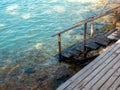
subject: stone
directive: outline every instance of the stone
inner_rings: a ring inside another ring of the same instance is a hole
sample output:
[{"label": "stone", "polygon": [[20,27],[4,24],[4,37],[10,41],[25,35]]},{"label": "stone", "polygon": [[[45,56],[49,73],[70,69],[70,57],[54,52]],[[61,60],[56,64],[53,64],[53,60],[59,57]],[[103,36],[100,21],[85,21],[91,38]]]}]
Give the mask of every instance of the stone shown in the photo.
[{"label": "stone", "polygon": [[24,73],[28,74],[35,73],[35,69],[33,68],[28,68],[26,69],[25,69]]},{"label": "stone", "polygon": [[47,79],[49,77],[45,76],[43,77],[38,79],[37,81],[43,81]]}]

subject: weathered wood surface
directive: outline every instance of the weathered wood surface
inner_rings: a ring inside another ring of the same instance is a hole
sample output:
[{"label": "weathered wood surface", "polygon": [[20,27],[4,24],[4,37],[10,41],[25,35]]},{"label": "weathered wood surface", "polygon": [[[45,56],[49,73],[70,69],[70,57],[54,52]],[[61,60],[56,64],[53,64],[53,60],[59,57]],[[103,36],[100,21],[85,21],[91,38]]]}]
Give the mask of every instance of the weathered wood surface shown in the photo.
[{"label": "weathered wood surface", "polygon": [[[99,49],[99,48],[104,46],[104,47],[108,46],[111,42],[111,39],[107,39],[109,38],[107,37],[113,33],[118,30],[119,32],[118,28],[114,28],[116,29],[113,29],[108,32],[108,31],[102,34],[98,35],[91,39],[89,38],[90,39],[86,39],[86,43],[85,48],[86,46],[86,51],[87,53],[93,50],[95,50]],[[65,61],[67,61],[67,59],[69,60],[72,58],[70,57],[76,58],[77,57],[81,57],[81,56],[84,52],[84,45],[83,44],[85,43],[81,42],[79,43],[78,43],[69,47],[64,51],[63,52],[65,53],[62,53],[62,56]],[[118,37],[120,35],[118,32]]]},{"label": "weathered wood surface", "polygon": [[108,36],[108,38],[112,40],[116,40],[120,39],[120,28],[118,28],[118,30]]},{"label": "weathered wood surface", "polygon": [[110,42],[110,40],[106,37],[108,36],[100,35],[98,36],[93,40],[98,44],[103,46],[107,46]]},{"label": "weathered wood surface", "polygon": [[110,48],[99,56],[89,64],[81,70],[71,78],[64,83],[59,87],[58,86],[57,90],[120,90],[120,38],[116,43],[111,46],[110,47]]}]

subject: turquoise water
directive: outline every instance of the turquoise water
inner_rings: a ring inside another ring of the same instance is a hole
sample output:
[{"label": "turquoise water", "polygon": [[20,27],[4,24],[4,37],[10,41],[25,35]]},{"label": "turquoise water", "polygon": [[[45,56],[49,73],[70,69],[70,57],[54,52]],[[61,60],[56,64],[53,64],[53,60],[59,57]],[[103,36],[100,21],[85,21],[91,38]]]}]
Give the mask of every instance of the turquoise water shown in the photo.
[{"label": "turquoise water", "polygon": [[[31,64],[35,60],[43,61],[50,58],[56,54],[57,52],[57,38],[55,37],[51,37],[51,35],[61,31],[70,27],[75,23],[91,16],[94,15],[91,11],[90,7],[94,5],[95,4],[89,1],[95,1],[93,0],[87,0],[88,2],[81,0],[0,0],[0,66],[2,66],[8,64],[8,65],[22,60],[31,61]],[[67,41],[69,42],[63,43],[63,47],[67,47],[70,42],[69,43],[70,38],[74,38],[75,39],[80,40],[81,36],[79,34],[82,34],[83,32],[82,30],[78,29],[79,31],[78,36],[73,37],[74,34],[77,34],[73,31],[72,31],[62,36],[64,37],[63,41]]]}]

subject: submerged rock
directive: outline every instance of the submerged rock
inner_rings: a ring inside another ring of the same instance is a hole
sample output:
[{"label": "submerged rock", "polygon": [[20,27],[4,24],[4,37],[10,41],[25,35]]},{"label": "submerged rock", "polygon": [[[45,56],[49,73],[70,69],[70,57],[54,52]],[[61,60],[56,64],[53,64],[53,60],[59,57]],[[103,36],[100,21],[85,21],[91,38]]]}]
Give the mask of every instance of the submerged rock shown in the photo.
[{"label": "submerged rock", "polygon": [[43,81],[49,78],[46,76],[43,77],[38,79],[37,81]]},{"label": "submerged rock", "polygon": [[57,71],[55,77],[57,80],[67,75],[68,73],[68,69],[66,67],[62,69]]},{"label": "submerged rock", "polygon": [[29,68],[25,69],[24,73],[28,74],[35,73],[36,69],[35,71],[35,68]]}]

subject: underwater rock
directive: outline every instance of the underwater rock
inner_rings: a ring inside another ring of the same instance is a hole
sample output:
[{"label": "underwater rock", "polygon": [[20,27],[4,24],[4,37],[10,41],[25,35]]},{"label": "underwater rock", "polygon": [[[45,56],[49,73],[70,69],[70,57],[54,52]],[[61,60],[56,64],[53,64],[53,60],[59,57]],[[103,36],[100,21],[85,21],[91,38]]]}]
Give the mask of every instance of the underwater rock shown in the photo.
[{"label": "underwater rock", "polygon": [[28,68],[26,69],[25,69],[24,73],[28,74],[35,73],[35,69],[33,68]]},{"label": "underwater rock", "polygon": [[67,68],[63,68],[63,69],[57,72],[55,78],[58,79],[59,79],[67,75],[68,73],[68,69]]},{"label": "underwater rock", "polygon": [[43,81],[47,79],[48,77],[49,76],[45,76],[43,77],[38,79],[37,81]]}]

